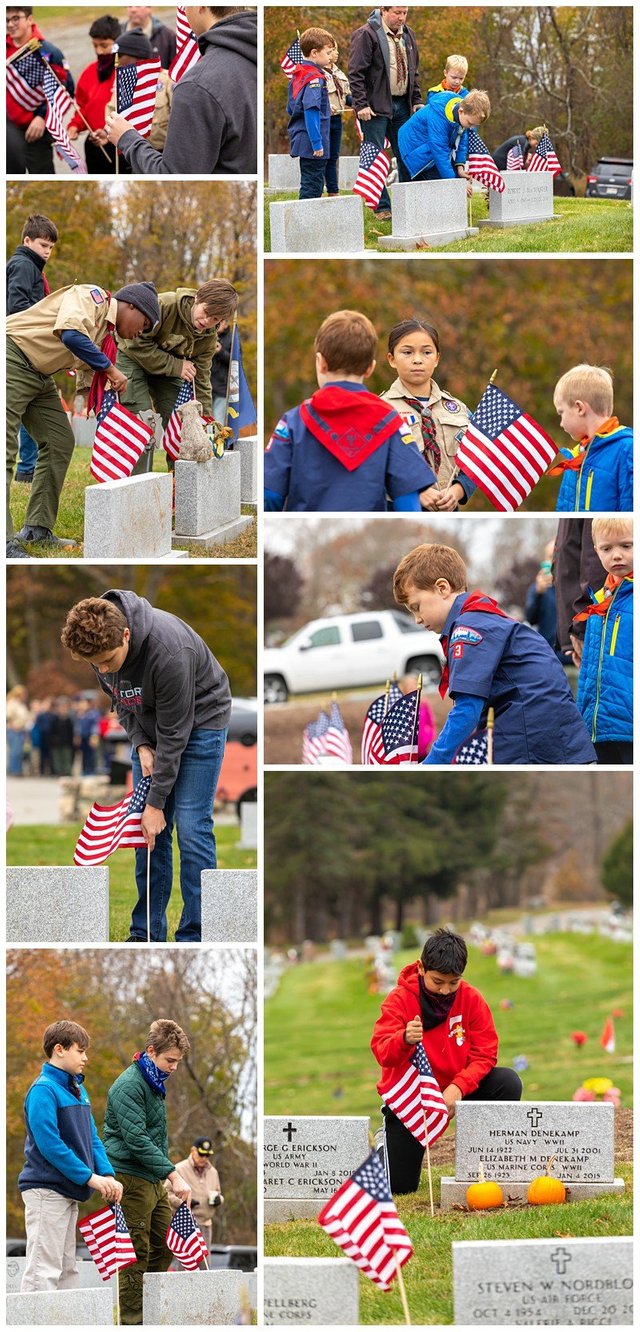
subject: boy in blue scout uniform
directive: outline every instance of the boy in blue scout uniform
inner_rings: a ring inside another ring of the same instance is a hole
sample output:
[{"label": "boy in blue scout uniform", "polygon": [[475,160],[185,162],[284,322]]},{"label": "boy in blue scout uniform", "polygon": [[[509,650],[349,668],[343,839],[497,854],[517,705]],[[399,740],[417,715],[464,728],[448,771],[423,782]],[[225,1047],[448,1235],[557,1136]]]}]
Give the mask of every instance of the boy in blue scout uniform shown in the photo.
[{"label": "boy in blue scout uniform", "polygon": [[377,335],[372,323],[358,311],[336,311],[322,323],[314,342],[319,390],[301,405],[285,413],[277,425],[266,450],[264,462],[265,510],[314,511],[385,511],[388,495],[393,509],[420,512],[420,494],[436,484],[435,474],[412,440],[409,430],[395,410],[365,388],[364,381],[374,372]]},{"label": "boy in blue scout uniform", "polygon": [[299,199],[318,198],[323,193],[326,162],[330,155],[330,128],[331,112],[325,73],[331,66],[336,46],[335,40],[328,31],[320,28],[309,28],[300,35],[300,46],[304,59],[295,69],[290,83],[287,108],[289,115],[288,133],[290,142],[290,156],[300,158],[301,185]]},{"label": "boy in blue scout uniform", "polygon": [[549,475],[563,475],[555,510],[561,512],[631,512],[633,508],[633,430],[621,425],[613,413],[613,384],[610,372],[603,368],[582,363],[566,372],[557,383],[554,392],[554,404],[558,412],[562,429],[578,442],[574,448],[559,450],[566,461],[550,469]]},{"label": "boy in blue scout uniform", "polygon": [[592,596],[592,604],[574,618],[585,623],[585,634],[579,671],[577,702],[595,747],[599,762],[616,764],[633,763],[633,518],[606,517],[593,520],[591,531],[595,551],[607,575],[604,586]]},{"label": "boy in blue scout uniform", "polygon": [[399,130],[399,145],[403,160],[413,179],[453,179],[466,174],[465,167],[468,154],[468,129],[482,124],[490,114],[490,101],[486,92],[474,89],[464,98],[457,97],[448,92],[441,92],[430,95],[427,103]]},{"label": "boy in blue scout uniform", "polygon": [[494,708],[494,760],[496,764],[595,764],[596,754],[570,690],[564,670],[546,641],[532,628],[505,615],[493,599],[479,592],[467,593],[467,568],[457,551],[444,545],[422,544],[403,557],[394,574],[394,597],[412,613],[416,623],[439,634],[446,660],[439,691],[444,698],[448,692],[455,702],[441,733],[424,762],[429,765],[450,764],[461,745],[484,723],[488,709]]}]

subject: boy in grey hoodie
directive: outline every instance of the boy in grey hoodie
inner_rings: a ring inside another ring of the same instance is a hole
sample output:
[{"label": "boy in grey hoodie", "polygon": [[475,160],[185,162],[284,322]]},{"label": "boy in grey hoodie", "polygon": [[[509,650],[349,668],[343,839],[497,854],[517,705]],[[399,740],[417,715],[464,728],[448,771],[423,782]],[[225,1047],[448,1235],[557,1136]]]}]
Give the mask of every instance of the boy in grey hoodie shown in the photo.
[{"label": "boy in grey hoodie", "polygon": [[[151,852],[151,939],[166,942],[167,930],[166,910],[172,890],[172,830],[175,823],[180,854],[180,871],[183,908],[176,941],[201,941],[201,871],[217,867],[212,813],[231,709],[231,694],[226,674],[201,637],[178,617],[153,608],[148,601],[127,590],[110,590],[101,597],[84,599],[69,610],[61,639],[74,658],[89,661],[131,741],[134,785],[147,776],[152,778],[141,826]],[[146,875],[147,852],[136,849],[136,879],[139,897],[132,915],[130,942],[147,940]]]}]

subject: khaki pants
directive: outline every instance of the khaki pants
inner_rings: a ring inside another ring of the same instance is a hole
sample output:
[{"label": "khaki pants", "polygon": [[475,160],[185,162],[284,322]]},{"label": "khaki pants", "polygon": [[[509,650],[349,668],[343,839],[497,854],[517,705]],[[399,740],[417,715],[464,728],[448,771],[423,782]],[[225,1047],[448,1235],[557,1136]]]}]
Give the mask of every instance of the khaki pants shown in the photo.
[{"label": "khaki pants", "polygon": [[38,445],[38,456],[25,521],[27,526],[39,526],[53,530],[57,518],[60,495],[74,450],[73,432],[59,398],[53,378],[36,370],[18,346],[8,336],[6,354],[6,428],[7,470],[7,540],[14,535],[9,503],[10,491],[18,450],[18,433],[21,422]]},{"label": "khaki pants", "polygon": [[143,1278],[145,1272],[163,1272],[169,1269],[172,1256],[165,1242],[166,1232],[173,1215],[163,1181],[153,1183],[131,1175],[118,1173],[117,1178],[123,1185],[123,1194],[121,1204],[138,1260],[136,1264],[121,1270],[119,1277],[120,1299],[120,1320],[122,1325],[141,1325],[143,1321]]},{"label": "khaki pants", "polygon": [[25,1220],[27,1239],[26,1264],[21,1284],[21,1291],[45,1291],[76,1288],[80,1280],[76,1258],[76,1227],[78,1216],[78,1203],[49,1189],[32,1189],[22,1194],[25,1211]]}]

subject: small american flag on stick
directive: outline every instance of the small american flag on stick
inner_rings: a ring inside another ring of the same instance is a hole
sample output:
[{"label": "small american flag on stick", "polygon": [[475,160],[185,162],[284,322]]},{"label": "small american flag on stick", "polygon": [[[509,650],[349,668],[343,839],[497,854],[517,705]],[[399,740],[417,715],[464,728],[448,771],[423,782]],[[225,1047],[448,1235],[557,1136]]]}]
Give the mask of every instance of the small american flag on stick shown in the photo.
[{"label": "small american flag on stick", "polygon": [[517,511],[558,453],[557,447],[541,426],[493,383],[489,383],[459,445],[456,460],[458,468],[472,478],[497,510],[508,512]]},{"label": "small american flag on stick", "polygon": [[6,66],[7,90],[19,105],[26,111],[33,111],[45,101],[42,84],[44,73],[44,62],[39,54],[32,52],[27,52],[24,56]]},{"label": "small american flag on stick", "polygon": [[102,405],[97,416],[97,426],[92,453],[90,468],[91,474],[100,482],[126,479],[130,475],[153,433],[152,427],[143,422],[118,401],[115,391],[107,391],[104,395]]},{"label": "small american flag on stick", "polygon": [[377,1153],[373,1151],[363,1164],[343,1183],[318,1216],[318,1222],[369,1279],[383,1290],[389,1290],[399,1268],[409,1260],[413,1253],[413,1245],[397,1213],[383,1166]]},{"label": "small american flag on stick", "polygon": [[182,1203],[174,1215],[172,1221],[166,1232],[166,1243],[168,1248],[178,1259],[181,1264],[188,1270],[196,1270],[202,1261],[206,1261],[208,1257],[208,1251],[206,1242],[202,1233],[186,1203]]},{"label": "small american flag on stick", "polygon": [[78,1222],[78,1226],[103,1280],[107,1281],[118,1271],[138,1261],[122,1208],[117,1202],[113,1207],[109,1206],[89,1215]]},{"label": "small american flag on stick", "polygon": [[373,143],[363,141],[360,146],[359,165],[353,188],[353,192],[360,195],[368,206],[373,209],[377,207],[390,170],[390,160],[385,151]]},{"label": "small american flag on stick", "polygon": [[333,756],[341,760],[347,765],[351,765],[353,761],[352,748],[350,738],[337,702],[333,700],[329,717],[329,724],[324,739],[325,753]]},{"label": "small american flag on stick", "polygon": [[285,53],[280,62],[280,66],[287,79],[291,81],[296,66],[301,63],[303,58],[299,40],[300,36],[299,31],[293,42]]},{"label": "small american flag on stick", "polygon": [[529,161],[527,168],[528,172],[550,171],[555,177],[562,169],[546,129]]},{"label": "small american flag on stick", "polygon": [[178,83],[182,76],[202,58],[197,39],[188,22],[184,6],[178,5],[176,12],[176,55],[169,69],[169,77],[174,83]]},{"label": "small american flag on stick", "polygon": [[168,456],[175,461],[180,455],[180,451],[182,427],[182,420],[178,409],[192,399],[194,390],[191,381],[184,380],[180,389],[173,410],[163,433],[162,444]]},{"label": "small american flag on stick", "polygon": [[521,145],[517,142],[508,152],[507,156],[506,167],[507,171],[518,171],[523,169],[524,161]]},{"label": "small american flag on stick", "polygon": [[418,724],[421,687],[404,696],[388,710],[369,746],[367,761],[369,765],[395,765],[405,762],[418,762]]},{"label": "small american flag on stick", "polygon": [[116,75],[117,83],[116,103],[118,114],[125,115],[131,126],[143,137],[147,138],[150,134],[156,103],[156,97],[161,67],[160,58],[156,58],[136,64],[117,68]]},{"label": "small american flag on stick", "polygon": [[47,106],[45,118],[46,127],[54,142],[58,154],[76,175],[88,175],[86,165],[82,160],[71,142],[64,124],[64,117],[74,110],[74,105],[67,91],[51,71],[45,64],[43,76],[43,89]]},{"label": "small american flag on stick", "polygon": [[384,1102],[423,1146],[434,1143],[444,1132],[449,1122],[449,1116],[442,1093],[436,1080],[422,1043],[419,1042],[405,1072],[388,1090],[381,1093]]},{"label": "small american flag on stick", "polygon": [[79,837],[73,859],[75,866],[101,865],[115,850],[126,847],[143,848],[147,845],[141,829],[141,817],[145,807],[151,783],[151,777],[144,777],[137,785],[134,790],[115,806],[107,807],[94,803]]},{"label": "small american flag on stick", "polygon": [[505,183],[499,170],[486,145],[473,126],[469,130],[468,153],[466,166],[469,175],[497,193],[505,192]]}]

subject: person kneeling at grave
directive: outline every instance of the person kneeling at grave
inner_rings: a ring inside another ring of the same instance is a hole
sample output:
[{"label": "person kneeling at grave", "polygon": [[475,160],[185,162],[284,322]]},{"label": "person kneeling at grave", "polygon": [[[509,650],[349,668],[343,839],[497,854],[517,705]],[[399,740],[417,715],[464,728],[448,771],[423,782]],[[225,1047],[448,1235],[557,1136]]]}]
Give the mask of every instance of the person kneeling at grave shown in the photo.
[{"label": "person kneeling at grave", "polygon": [[[197,289],[183,288],[159,294],[160,317],[157,326],[145,337],[119,342],[116,366],[127,378],[127,388],[121,400],[131,411],[148,420],[154,409],[159,413],[165,429],[176,405],[177,398],[186,381],[193,386],[194,396],[200,404],[205,419],[213,419],[211,380],[212,361],[219,349],[218,329],[233,319],[237,309],[237,291],[226,279],[211,279]],[[133,471],[141,470],[142,462]],[[169,466],[173,462],[168,454]]]},{"label": "person kneeling at grave", "polygon": [[[371,1046],[382,1072],[377,1088],[381,1096],[398,1082],[417,1046],[421,1042],[443,1096],[450,1118],[459,1100],[498,1101],[520,1101],[523,1083],[512,1068],[497,1066],[498,1039],[490,1008],[480,992],[461,978],[469,959],[464,938],[446,928],[438,928],[426,941],[420,959],[402,968],[397,984],[383,1001],[381,1014],[374,1027]],[[387,1105],[383,1105],[383,1157],[393,1194],[416,1192],[419,1187],[424,1147]]]},{"label": "person kneeling at grave", "polygon": [[[116,348],[115,335],[132,341],[153,328],[161,316],[155,284],[137,281],[122,288],[113,295],[103,287],[80,284],[64,287],[48,295],[28,309],[7,317],[6,388],[7,509],[7,558],[27,558],[23,543],[41,543],[60,552],[77,544],[72,539],[53,536],[61,492],[74,450],[74,434],[59,397],[53,375],[61,370],[77,369],[79,386],[91,379],[89,406],[98,409],[106,382],[119,394],[127,388],[127,377],[114,363]],[[19,430],[22,423],[38,444],[38,455],[24,525],[15,538],[10,507],[10,490],[18,448]]]},{"label": "person kneeling at grave", "polygon": [[[135,850],[138,900],[133,910],[128,942],[167,941],[167,908],[172,890],[173,858],[172,834],[175,823],[180,854],[180,881],[183,909],[175,940],[194,943],[201,939],[201,873],[217,867],[216,844],[213,828],[213,804],[224,752],[232,699],[227,675],[201,637],[178,617],[152,607],[147,600],[128,590],[110,590],[99,598],[90,597],[74,605],[68,614],[60,640],[76,660],[87,661],[93,668],[103,691],[108,695],[131,742],[134,787],[146,776],[152,779],[140,824],[148,847]],[[150,855],[150,916],[147,920],[147,859]]]},{"label": "person kneeling at grave", "polygon": [[103,1138],[123,1190],[121,1204],[138,1260],[119,1274],[121,1325],[141,1325],[143,1321],[143,1281],[145,1272],[160,1273],[168,1271],[172,1255],[164,1240],[173,1215],[165,1187],[166,1181],[180,1203],[191,1204],[191,1190],[169,1157],[166,1105],[166,1081],[189,1051],[191,1043],[177,1022],[161,1018],[152,1022],[143,1052],[136,1052],[131,1063],[110,1087],[107,1097]]},{"label": "person kneeling at grave", "polygon": [[[433,93],[427,103],[399,130],[399,148],[412,180],[425,180],[465,178],[468,152],[468,129],[479,126],[489,117],[491,108],[488,95],[484,90],[473,89],[463,98],[457,98],[448,92]],[[467,195],[472,193],[471,181],[467,181]]]}]

